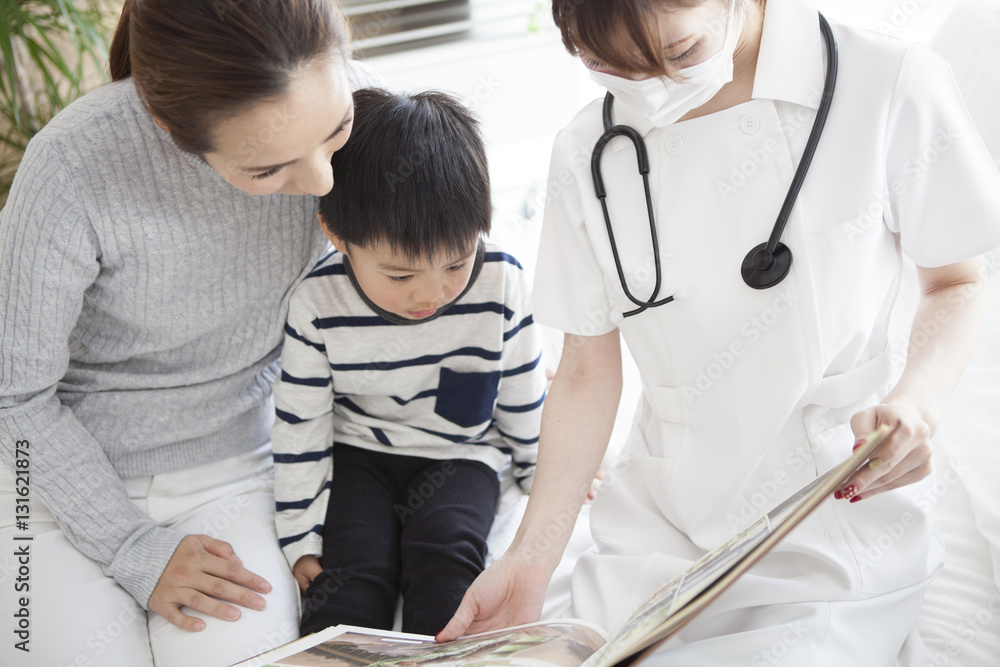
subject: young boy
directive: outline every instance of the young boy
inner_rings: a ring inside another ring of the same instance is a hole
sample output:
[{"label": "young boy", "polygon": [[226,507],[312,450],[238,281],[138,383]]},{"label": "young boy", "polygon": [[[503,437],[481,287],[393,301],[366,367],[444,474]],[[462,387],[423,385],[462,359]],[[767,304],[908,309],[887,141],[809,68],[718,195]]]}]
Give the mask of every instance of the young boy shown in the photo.
[{"label": "young boy", "polygon": [[291,296],[280,379],[275,386],[277,417],[273,430],[278,536],[304,594],[303,635],[337,623],[391,629],[398,595],[403,594],[403,631],[434,635],[446,626],[467,588],[482,570],[498,495],[498,473],[511,462],[515,479],[526,492],[532,482],[546,380],[524,272],[518,262],[482,240],[490,228],[491,206],[486,157],[476,122],[458,102],[439,92],[402,96],[365,89],[354,94],[356,120],[350,140],[332,159],[337,184],[319,203],[319,218],[336,251],[323,258]]}]

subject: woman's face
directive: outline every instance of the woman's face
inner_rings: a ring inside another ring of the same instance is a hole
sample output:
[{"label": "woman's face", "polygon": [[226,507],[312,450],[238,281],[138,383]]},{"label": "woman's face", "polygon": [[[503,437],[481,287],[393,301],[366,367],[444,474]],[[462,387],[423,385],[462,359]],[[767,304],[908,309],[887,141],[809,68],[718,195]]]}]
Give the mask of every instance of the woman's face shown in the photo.
[{"label": "woman's face", "polygon": [[[729,22],[731,4],[743,0],[707,0],[699,5],[688,7],[669,7],[660,12],[657,19],[657,25],[660,41],[663,46],[663,57],[671,70],[682,69],[704,62],[723,49]],[[635,80],[650,78],[650,73],[636,72],[621,72],[603,63],[583,45],[578,45],[578,51],[582,62],[589,69]]]},{"label": "woman's face", "polygon": [[344,145],[350,134],[353,121],[352,96],[342,59],[335,57],[315,59],[293,74],[287,92],[279,99],[259,103],[243,112],[218,123],[213,132],[215,150],[203,155],[205,161],[233,186],[250,194],[265,195],[276,193],[295,195],[311,194],[319,197],[326,194],[334,187],[330,156]]}]

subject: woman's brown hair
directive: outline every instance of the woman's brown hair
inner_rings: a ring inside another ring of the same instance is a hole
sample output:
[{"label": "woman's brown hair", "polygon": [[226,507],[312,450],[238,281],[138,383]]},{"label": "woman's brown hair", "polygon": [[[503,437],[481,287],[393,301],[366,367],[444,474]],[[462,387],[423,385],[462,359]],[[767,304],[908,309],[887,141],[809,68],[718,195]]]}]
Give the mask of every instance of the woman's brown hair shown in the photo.
[{"label": "woman's brown hair", "polygon": [[174,140],[181,148],[200,155],[213,150],[211,127],[221,119],[232,116],[257,103],[278,98],[287,90],[292,72],[313,59],[335,55],[347,60],[349,42],[346,28],[332,0],[126,0],[111,46],[109,62],[112,81],[132,77],[139,93],[153,115],[168,127]]},{"label": "woman's brown hair", "polygon": [[556,26],[560,29],[563,43],[571,55],[579,55],[579,48],[583,47],[603,63],[620,72],[649,74],[656,76],[670,76],[675,70],[666,63],[658,29],[657,18],[664,10],[701,5],[706,0],[553,0],[552,11]]}]

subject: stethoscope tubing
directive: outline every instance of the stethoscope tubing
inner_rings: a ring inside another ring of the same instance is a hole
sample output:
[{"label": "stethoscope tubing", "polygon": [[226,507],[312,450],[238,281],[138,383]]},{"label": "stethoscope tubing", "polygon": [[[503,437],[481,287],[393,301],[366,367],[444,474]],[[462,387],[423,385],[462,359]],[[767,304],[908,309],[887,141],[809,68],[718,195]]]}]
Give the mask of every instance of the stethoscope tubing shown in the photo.
[{"label": "stethoscope tubing", "polygon": [[[655,301],[661,285],[662,273],[658,248],[658,239],[648,177],[650,171],[648,155],[643,139],[637,130],[628,126],[611,126],[611,104],[613,97],[609,92],[604,105],[604,118],[607,129],[599,139],[592,155],[591,168],[596,192],[601,204],[618,275],[626,297],[640,308],[624,313],[625,317],[640,313],[649,308],[665,304],[673,301],[673,295],[659,301]],[[629,290],[615,240],[606,200],[606,192],[600,168],[600,162],[605,146],[617,136],[624,136],[630,139],[635,148],[639,173],[643,180],[646,205],[653,248],[655,281],[651,298],[646,301],[639,300]]]},{"label": "stethoscope tubing", "polygon": [[827,50],[827,66],[823,92],[819,106],[804,152],[778,215],[777,221],[767,243],[767,250],[773,253],[776,248],[809,169],[828,117],[833,98],[837,78],[839,54],[836,41],[833,35],[831,26],[823,14],[819,12],[819,20]]},{"label": "stethoscope tubing", "polygon": [[[648,154],[643,138],[637,130],[625,125],[614,125],[612,114],[614,97],[609,91],[605,96],[602,113],[604,131],[595,144],[591,160],[591,170],[596,196],[600,201],[617,273],[625,295],[637,308],[623,313],[621,317],[628,317],[673,301],[673,295],[657,300],[662,281],[662,270],[649,179],[650,168]],[[635,148],[638,170],[642,176],[654,259],[655,281],[651,296],[643,301],[634,296],[628,286],[617,246],[606,200],[607,194],[601,170],[601,158],[608,143],[619,135],[629,139]],[[827,66],[823,92],[814,122],[804,151],[767,242],[751,249],[741,267],[745,284],[756,289],[763,289],[776,285],[787,275],[791,264],[791,252],[780,240],[813,158],[825,125],[833,99],[838,70],[838,49],[831,27],[825,17],[819,12],[819,21],[827,51]]]}]

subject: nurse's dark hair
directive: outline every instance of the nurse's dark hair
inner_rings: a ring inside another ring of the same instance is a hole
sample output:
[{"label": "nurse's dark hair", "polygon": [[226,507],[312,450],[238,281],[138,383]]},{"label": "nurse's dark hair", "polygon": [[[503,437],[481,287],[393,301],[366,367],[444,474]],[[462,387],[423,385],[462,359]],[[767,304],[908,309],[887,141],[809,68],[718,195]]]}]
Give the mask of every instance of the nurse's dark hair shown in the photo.
[{"label": "nurse's dark hair", "polygon": [[331,158],[335,180],[332,191],[319,199],[319,213],[322,223],[349,245],[365,248],[381,247],[409,260],[433,259],[443,254],[454,256],[472,250],[478,237],[490,231],[492,210],[487,158],[477,121],[464,105],[447,94],[431,91],[409,95],[395,94],[379,89],[364,89],[354,92],[355,123],[349,141]]},{"label": "nurse's dark hair", "polygon": [[[669,76],[679,68],[671,66],[664,57],[664,48],[658,32],[657,16],[665,10],[695,7],[714,0],[552,0],[552,13],[556,25],[560,30],[565,48],[574,56],[579,55],[580,47],[614,70],[627,73],[640,73],[658,76]],[[727,5],[744,0],[720,0]]]},{"label": "nurse's dark hair", "polygon": [[215,150],[212,130],[221,120],[234,116],[260,102],[276,100],[287,91],[293,72],[318,58],[334,57],[344,60],[349,56],[349,35],[333,0],[125,0],[109,53],[110,74],[113,82],[132,77],[138,93],[153,115],[169,128],[173,140],[182,148],[198,155]]}]

